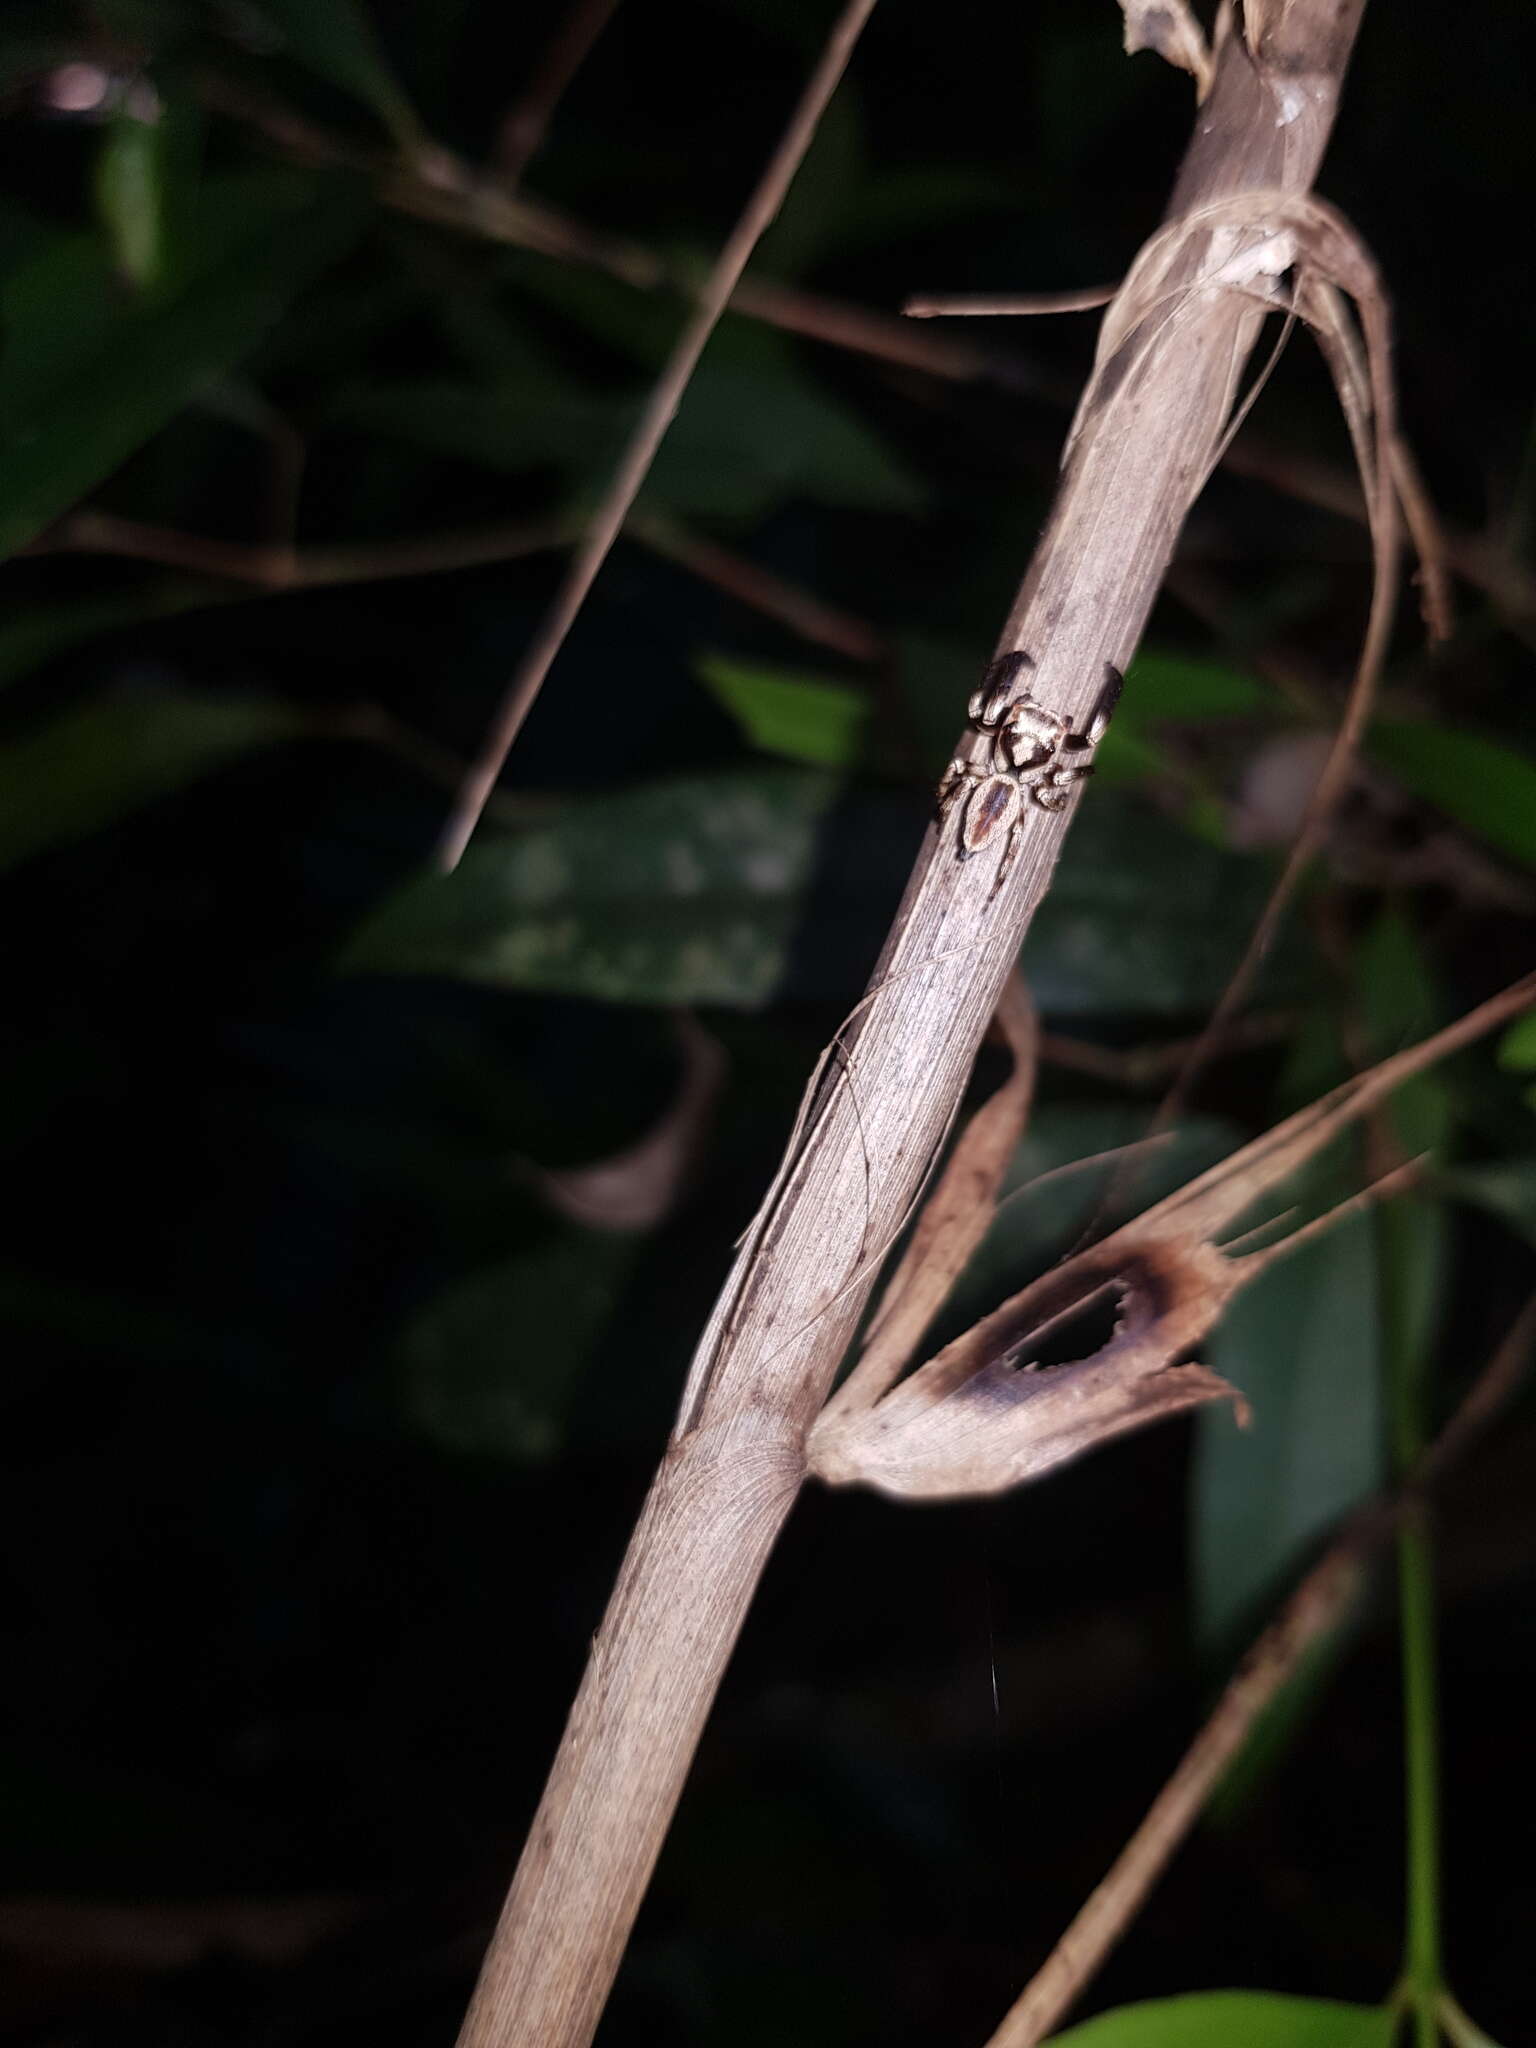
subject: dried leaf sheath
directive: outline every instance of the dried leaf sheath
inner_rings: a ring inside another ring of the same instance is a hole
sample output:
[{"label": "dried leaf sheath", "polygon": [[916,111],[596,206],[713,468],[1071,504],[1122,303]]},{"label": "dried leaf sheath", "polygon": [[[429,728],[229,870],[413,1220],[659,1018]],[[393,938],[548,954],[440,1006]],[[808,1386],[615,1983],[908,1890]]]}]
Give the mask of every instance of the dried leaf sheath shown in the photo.
[{"label": "dried leaf sheath", "polygon": [[[1408,1078],[1536,1001],[1536,975],[1513,986],[1444,1030],[1355,1077],[1096,1244],[1066,1261],[1012,1297],[881,1399],[871,1377],[854,1375],[827,1406],[810,1435],[811,1469],[830,1483],[863,1483],[900,1497],[935,1497],[992,1493],[1027,1480],[1131,1429],[1232,1392],[1214,1373],[1178,1360],[1209,1333],[1232,1295],[1265,1267],[1366,1199],[1386,1192],[1414,1172],[1412,1165],[1387,1176],[1367,1192],[1265,1248],[1239,1253],[1216,1242],[1256,1203]],[[1031,1346],[1111,1291],[1118,1297],[1120,1321],[1110,1341],[1080,1360],[1031,1371]]]}]

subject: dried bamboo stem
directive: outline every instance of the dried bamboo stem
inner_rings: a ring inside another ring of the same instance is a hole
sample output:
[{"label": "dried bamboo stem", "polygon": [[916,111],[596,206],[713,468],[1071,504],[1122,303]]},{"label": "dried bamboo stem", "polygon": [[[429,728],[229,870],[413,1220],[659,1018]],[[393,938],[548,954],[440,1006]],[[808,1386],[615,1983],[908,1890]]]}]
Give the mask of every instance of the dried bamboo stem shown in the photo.
[{"label": "dried bamboo stem", "polygon": [[[640,1517],[464,2026],[459,2048],[581,2048],[591,2037],[756,1580],[804,1476],[804,1440],[849,1341],[885,1250],[898,1233],[955,1113],[978,1044],[1057,859],[1070,815],[1028,805],[1009,881],[994,894],[995,858],[957,861],[954,819],[929,829],[870,989],[812,1094],[779,1180],[748,1235],[693,1364],[678,1424]],[[1079,418],[1056,505],[999,646],[1034,655],[1033,693],[1082,729],[1101,691],[1104,663],[1124,667],[1140,636],[1191,501],[1219,444],[1260,317],[1252,303],[1203,289],[1138,357],[1133,389],[1113,390],[1116,362],[1098,385],[1104,402]],[[1274,0],[1254,49],[1227,33],[1173,197],[1169,218],[1249,190],[1307,191],[1323,152],[1363,0]]]}]

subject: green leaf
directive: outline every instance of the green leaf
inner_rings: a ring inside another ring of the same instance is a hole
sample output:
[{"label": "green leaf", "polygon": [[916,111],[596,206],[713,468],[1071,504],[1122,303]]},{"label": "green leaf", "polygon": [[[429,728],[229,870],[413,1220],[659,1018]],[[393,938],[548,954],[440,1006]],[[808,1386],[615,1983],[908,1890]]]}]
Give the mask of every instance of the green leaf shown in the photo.
[{"label": "green leaf", "polygon": [[[1209,794],[1193,766],[1163,747],[1156,736],[1161,724],[1184,721],[1201,724],[1253,715],[1272,707],[1273,699],[1252,679],[1217,663],[1154,652],[1139,653],[1132,666],[1113,721],[1095,756],[1096,795],[1107,787],[1128,787],[1159,782],[1187,789],[1198,798]],[[899,681],[926,747],[939,762],[947,758],[959,729],[964,704],[979,675],[981,666],[974,656],[946,644],[910,635],[900,638]],[[1226,831],[1204,829],[1196,835],[1223,845]],[[1193,830],[1196,820],[1186,817],[1185,823]]]},{"label": "green leaf", "polygon": [[265,174],[215,186],[201,194],[187,271],[174,293],[125,300],[106,253],[94,237],[62,237],[0,284],[0,556],[23,545],[118,466],[212,379],[246,354],[279,316],[287,300],[347,245],[362,218],[355,195],[284,175]]},{"label": "green leaf", "polygon": [[680,779],[569,806],[553,824],[509,840],[481,836],[451,875],[423,877],[389,901],[358,933],[343,964],[352,969],[461,977],[507,987],[551,990],[613,1001],[755,1005],[769,998],[782,974],[820,823],[837,794],[833,779],[810,771],[764,770],[746,774]]},{"label": "green leaf", "polygon": [[420,148],[424,139],[421,123],[385,59],[369,15],[355,0],[261,0],[261,5],[283,39],[290,56],[372,109],[398,144],[409,155]]},{"label": "green leaf", "polygon": [[[1217,998],[1239,957],[1268,892],[1268,871],[1262,863],[1196,839],[1140,800],[1093,790],[1073,824],[1059,868],[1036,915],[1022,954],[1022,965],[1042,1011],[1061,1016],[1110,1012],[1175,1015],[1201,1012]],[[1295,931],[1283,931],[1262,971],[1259,1001],[1274,1001],[1301,986],[1301,950]]]},{"label": "green leaf", "polygon": [[[1414,929],[1400,911],[1389,907],[1378,916],[1359,948],[1355,968],[1362,1018],[1368,1032],[1370,1057],[1384,1059],[1431,1033],[1443,1019],[1435,981]],[[1448,1138],[1451,1118],[1450,1098],[1444,1076],[1436,1070],[1415,1077],[1392,1093],[1388,1111],[1400,1142],[1410,1156],[1443,1150]]]},{"label": "green leaf", "polygon": [[1536,1010],[1520,1018],[1508,1028],[1499,1042],[1498,1064],[1507,1070],[1522,1072],[1536,1070]]},{"label": "green leaf", "polygon": [[[1449,1251],[1447,1207],[1436,1195],[1415,1188],[1371,1212],[1380,1262],[1382,1354],[1397,1456],[1402,1464],[1410,1463],[1420,1447],[1408,1420],[1423,1411],[1422,1389],[1439,1320]],[[1439,1020],[1439,1003],[1431,971],[1412,925],[1390,906],[1379,915],[1360,947],[1355,967],[1370,1055],[1380,1059],[1427,1035]],[[1443,1075],[1432,1071],[1413,1078],[1393,1094],[1383,1114],[1405,1158],[1444,1152],[1451,1129],[1451,1100]]]},{"label": "green leaf", "polygon": [[1536,1157],[1525,1157],[1483,1166],[1460,1168],[1442,1177],[1442,1184],[1452,1196],[1472,1203],[1497,1217],[1518,1234],[1536,1243]]},{"label": "green leaf", "polygon": [[1251,676],[1217,662],[1144,648],[1135,658],[1127,672],[1125,691],[1116,710],[1115,723],[1138,726],[1163,722],[1195,722],[1252,717],[1274,709],[1274,696]]},{"label": "green leaf", "polygon": [[856,689],[786,668],[740,662],[722,655],[704,655],[695,662],[697,673],[758,750],[812,766],[841,767],[849,765],[858,752],[860,734],[870,708],[868,696]]},{"label": "green leaf", "polygon": [[783,279],[804,277],[841,237],[842,226],[852,211],[866,176],[866,159],[859,111],[851,94],[838,93],[827,108],[781,208],[761,240],[753,262],[761,275]]},{"label": "green leaf", "polygon": [[1195,801],[1185,826],[1218,845],[1225,843],[1225,826],[1211,790],[1190,763],[1161,746],[1153,736],[1161,724],[1183,722],[1206,725],[1223,720],[1250,717],[1271,707],[1273,700],[1252,678],[1214,662],[1144,650],[1132,664],[1114,721],[1094,757],[1101,786],[1161,783],[1186,789]]},{"label": "green leaf", "polygon": [[1099,788],[1144,785],[1175,772],[1168,755],[1153,741],[1131,726],[1117,725],[1106,733],[1095,753],[1094,766]]},{"label": "green leaf", "polygon": [[923,490],[854,414],[820,386],[806,366],[769,333],[752,331],[745,324],[720,347],[718,336],[690,386],[642,496],[700,517],[754,519],[791,498],[859,510],[915,512],[922,507]]},{"label": "green leaf", "polygon": [[1139,2003],[1103,2014],[1050,2039],[1057,2048],[1390,2048],[1398,2026],[1392,2009],[1247,1991],[1199,1993]]},{"label": "green leaf", "polygon": [[[921,492],[870,431],[818,384],[772,335],[732,332],[717,338],[693,379],[643,490],[640,504],[697,517],[756,520],[793,497],[858,509],[912,511],[921,504]],[[334,424],[397,437],[479,466],[519,473],[542,465],[558,469],[576,491],[595,490],[619,458],[640,403],[591,394],[552,372],[525,372],[493,386],[441,381],[359,387],[338,399],[329,415]]]},{"label": "green leaf", "polygon": [[1481,735],[1429,723],[1383,722],[1372,728],[1371,753],[1410,790],[1511,857],[1527,865],[1536,866],[1536,762],[1506,746]]},{"label": "green leaf", "polygon": [[[857,974],[849,960],[871,956],[912,861],[924,818],[917,806],[872,792],[846,792],[825,772],[764,768],[687,778],[569,802],[553,822],[511,838],[481,835],[452,877],[424,876],[387,901],[358,933],[344,963],[352,969],[465,978],[503,986],[644,1003],[708,1002],[755,1007],[781,986],[794,946],[798,994],[847,995]],[[1257,865],[1195,843],[1142,807],[1106,798],[1084,812],[1027,944],[1023,962],[1042,1008],[1054,1013],[1197,1012],[1219,993],[1265,891]],[[1285,987],[1296,957],[1281,944],[1267,967],[1266,995]]]},{"label": "green leaf", "polygon": [[166,259],[160,136],[154,124],[123,113],[112,120],[105,131],[96,169],[96,204],[111,242],[118,269],[133,284],[141,288],[156,283],[164,273]]},{"label": "green leaf", "polygon": [[925,751],[936,783],[951,754],[964,722],[966,703],[980,680],[983,664],[970,650],[920,634],[908,633],[899,635],[896,679],[908,718]]},{"label": "green leaf", "polygon": [[1378,1486],[1382,1467],[1379,1305],[1376,1244],[1370,1217],[1355,1215],[1256,1278],[1229,1306],[1206,1351],[1210,1366],[1237,1386],[1253,1407],[1252,1425],[1241,1430],[1227,1411],[1199,1418],[1193,1491],[1195,1605],[1202,1638],[1220,1638],[1252,1617],[1311,1546],[1352,1506]]},{"label": "green leaf", "polygon": [[96,210],[105,228],[119,274],[141,292],[158,287],[170,280],[185,252],[185,238],[191,225],[200,130],[196,112],[180,102],[156,103],[144,113],[125,108],[106,127],[95,167]]},{"label": "green leaf", "polygon": [[0,871],[54,845],[81,838],[106,826],[159,797],[250,752],[314,729],[302,714],[280,701],[254,696],[212,698],[162,691],[139,691],[96,698],[0,750]]},{"label": "green leaf", "polygon": [[971,226],[984,214],[1018,216],[1019,190],[1013,178],[973,167],[929,164],[904,170],[883,165],[876,176],[864,180],[834,237],[838,250],[867,249],[958,219]]},{"label": "green leaf", "polygon": [[57,656],[119,627],[177,613],[209,602],[209,585],[187,579],[168,579],[141,586],[130,592],[28,608],[16,605],[11,616],[0,623],[0,690]]},{"label": "green leaf", "polygon": [[633,1244],[609,1235],[582,1232],[546,1240],[453,1285],[410,1324],[399,1344],[397,1362],[402,1410],[413,1425],[450,1449],[530,1463],[548,1459],[559,1447],[578,1380],[607,1326],[636,1255]]},{"label": "green leaf", "polygon": [[1307,1644],[1275,1695],[1262,1709],[1247,1732],[1239,1750],[1222,1773],[1203,1811],[1206,1824],[1217,1830],[1234,1830],[1244,1825],[1254,1805],[1300,1737],[1316,1717],[1334,1675],[1342,1661],[1357,1617],[1352,1609],[1337,1626]]}]

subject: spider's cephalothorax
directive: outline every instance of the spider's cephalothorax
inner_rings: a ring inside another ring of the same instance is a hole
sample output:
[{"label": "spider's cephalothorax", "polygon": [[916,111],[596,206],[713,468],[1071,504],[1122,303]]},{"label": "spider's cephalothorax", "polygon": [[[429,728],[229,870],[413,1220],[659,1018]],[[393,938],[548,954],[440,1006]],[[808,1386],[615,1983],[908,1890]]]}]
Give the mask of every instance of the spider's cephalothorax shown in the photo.
[{"label": "spider's cephalothorax", "polygon": [[938,793],[942,817],[967,789],[956,851],[965,860],[1001,835],[1004,846],[992,892],[1000,889],[1012,864],[1024,805],[1030,801],[1053,813],[1065,808],[1075,784],[1093,772],[1091,761],[1063,757],[1091,752],[1103,735],[1124,680],[1117,669],[1105,663],[1105,685],[1085,733],[1074,733],[1066,719],[1034,700],[1024,679],[1035,664],[1021,651],[994,661],[967,707],[972,730],[983,745],[952,761]]}]

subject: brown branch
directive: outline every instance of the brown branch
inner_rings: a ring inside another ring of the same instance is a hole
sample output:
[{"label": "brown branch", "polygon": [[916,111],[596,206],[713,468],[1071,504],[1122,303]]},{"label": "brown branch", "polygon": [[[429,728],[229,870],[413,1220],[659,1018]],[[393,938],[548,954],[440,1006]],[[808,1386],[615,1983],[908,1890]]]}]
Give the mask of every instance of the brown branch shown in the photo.
[{"label": "brown branch", "polygon": [[531,160],[542,145],[555,110],[566,89],[616,9],[619,0],[575,0],[548,44],[524,91],[504,117],[498,133],[495,155],[502,182],[509,191],[515,188]]},{"label": "brown branch", "polygon": [[866,620],[830,604],[714,540],[662,517],[637,512],[627,521],[626,532],[658,554],[802,638],[856,662],[871,664],[888,659],[890,648],[880,631]]},{"label": "brown branch", "polygon": [[1112,285],[1051,293],[995,295],[978,294],[936,295],[910,298],[901,309],[906,318],[921,319],[940,317],[1016,317],[1054,315],[1091,310],[1107,305],[1115,296],[1120,286]]},{"label": "brown branch", "polygon": [[[253,129],[300,164],[360,169],[374,176],[383,203],[436,224],[602,271],[634,288],[692,294],[688,279],[659,252],[590,225],[547,203],[479,178],[445,152],[432,153],[432,176],[350,146],[281,104],[205,73],[199,88],[209,106]],[[803,337],[948,381],[980,382],[1063,406],[1075,403],[1076,389],[1067,378],[1013,350],[913,332],[909,320],[746,274],[731,298],[731,310]],[[1367,522],[1366,506],[1357,481],[1349,472],[1249,430],[1222,453],[1222,466],[1357,525]],[[1496,540],[1441,526],[1441,549],[1448,569],[1490,598],[1512,629],[1536,645],[1536,574]],[[1082,302],[1085,294],[1061,294],[1058,302]]]},{"label": "brown branch", "polygon": [[513,678],[442,837],[439,859],[450,870],[459,861],[521,726],[602,567],[643,484],[706,345],[742,275],[754,247],[778,211],[876,0],[847,0],[787,128],[739,220],[718,257],[666,365],[645,404],[629,442],[570,565],[564,583]]},{"label": "brown branch", "polygon": [[[580,530],[571,518],[533,521],[399,540],[320,546],[300,550],[212,540],[86,507],[66,516],[23,554],[88,553],[144,561],[275,594],[411,576],[436,574],[504,562],[570,545]],[[636,513],[625,523],[627,536],[807,641],[867,665],[887,659],[888,645],[874,625],[813,595],[711,539],[656,516]]]},{"label": "brown branch", "polygon": [[903,319],[820,294],[797,289],[748,274],[732,298],[732,310],[794,334],[877,360],[951,381],[989,383],[1017,393],[1049,398],[1070,405],[1074,393],[1068,381],[1012,352],[916,331]]},{"label": "brown branch", "polygon": [[1053,2031],[1131,1924],[1261,1714],[1291,1676],[1307,1651],[1341,1622],[1360,1583],[1362,1563],[1418,1504],[1425,1487],[1439,1480],[1508,1398],[1528,1365],[1536,1333],[1536,1300],[1533,1294],[1403,1493],[1354,1516],[1320,1561],[1307,1573],[1277,1617],[1257,1640],[1196,1737],[1111,1868],[987,2043],[987,2048],[1034,2048]]},{"label": "brown branch", "polygon": [[[1006,880],[996,843],[963,860],[955,809],[930,827],[869,990],[814,1081],[779,1177],[748,1233],[693,1362],[677,1425],[640,1516],[467,2017],[460,2048],[580,2048],[589,2041],[757,1579],[806,1473],[805,1439],[858,1321],[884,1254],[904,1225],[953,1120],[978,1045],[1060,853],[1077,793],[1060,808],[1021,804]],[[1101,360],[1079,415],[1054,507],[998,651],[1031,654],[1030,693],[1079,733],[1103,699],[1105,663],[1123,668],[1138,641],[1190,504],[1220,443],[1261,317],[1252,303],[1212,282],[1234,239],[1224,234],[1186,243],[1156,343]],[[1172,200],[1171,220],[1237,193],[1306,191],[1323,150],[1360,10],[1355,0],[1279,0],[1266,10],[1260,48],[1227,37]]]},{"label": "brown branch", "polygon": [[[1039,1056],[1044,1063],[1132,1089],[1151,1087],[1180,1069],[1199,1040],[1193,1037],[1152,1045],[1123,1048],[1110,1047],[1060,1034],[1046,1032],[1039,1041]],[[1250,1050],[1283,1042],[1295,1028],[1295,1017],[1282,1013],[1257,1013],[1235,1020],[1225,1039],[1226,1050]]]},{"label": "brown branch", "polygon": [[297,550],[212,540],[86,507],[67,516],[25,553],[81,552],[144,561],[274,593],[438,573],[501,562],[568,545],[575,533],[570,519],[534,521],[398,541],[381,541]]},{"label": "brown branch", "polygon": [[[1366,522],[1366,507],[1357,479],[1337,467],[1252,433],[1236,442],[1225,458],[1226,466],[1277,491],[1357,524]],[[1536,576],[1518,557],[1485,537],[1442,526],[1440,540],[1445,563],[1455,574],[1490,597],[1511,626],[1529,640],[1536,638]]]}]

